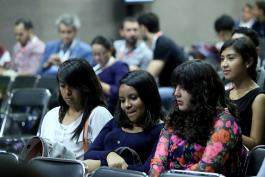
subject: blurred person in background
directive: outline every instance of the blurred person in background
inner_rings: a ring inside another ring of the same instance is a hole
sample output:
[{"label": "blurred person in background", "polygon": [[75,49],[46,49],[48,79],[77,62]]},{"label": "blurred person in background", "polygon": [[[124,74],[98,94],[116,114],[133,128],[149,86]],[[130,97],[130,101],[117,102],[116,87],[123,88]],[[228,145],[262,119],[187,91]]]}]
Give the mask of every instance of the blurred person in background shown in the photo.
[{"label": "blurred person in background", "polygon": [[140,30],[142,39],[146,40],[147,44],[150,46],[153,51],[153,59],[148,66],[147,70],[158,82],[159,88],[159,92],[162,100],[162,104],[167,112],[170,108],[171,104],[173,100],[172,99],[173,88],[171,82],[171,75],[175,67],[179,65],[186,60],[183,49],[177,45],[174,41],[165,35],[160,31],[160,23],[159,18],[156,13],[148,12],[142,14],[138,17],[138,21],[140,25]]},{"label": "blurred person in background", "polygon": [[9,64],[11,60],[11,56],[8,50],[2,46],[0,46],[0,74],[1,76],[3,71],[4,72],[6,70],[7,66],[8,62]]},{"label": "blurred person in background", "polygon": [[116,60],[112,55],[113,48],[111,42],[104,37],[102,36],[98,36],[93,39],[91,44],[94,58],[97,64],[93,68],[98,77],[99,77],[100,83],[103,89],[103,91],[106,97],[108,105],[108,108],[112,114],[114,112],[118,98],[118,95],[119,83],[122,77],[129,72],[129,68],[127,64],[121,60]]},{"label": "blurred person in background", "polygon": [[220,16],[215,20],[214,24],[214,28],[217,34],[217,36],[219,40],[220,41],[215,44],[217,45],[215,45],[218,50],[222,47],[223,43],[228,40],[231,39],[233,30],[234,30],[235,24],[235,23],[232,17],[228,15],[225,14]]},{"label": "blurred person in background", "polygon": [[77,34],[80,27],[81,26],[79,18],[77,16],[69,14],[62,14],[56,21],[56,25],[61,39],[59,40],[52,41],[48,43],[47,43],[44,54],[42,60],[41,68],[39,69],[39,73],[42,75],[56,75],[58,68],[59,65],[70,58],[81,58],[87,60],[87,62],[91,65],[95,64],[94,63],[92,56],[92,51],[90,46],[84,42],[78,39],[77,38]]},{"label": "blurred person in background", "polygon": [[253,6],[251,4],[247,3],[243,5],[242,11],[241,18],[235,22],[236,28],[241,27],[252,28],[253,24],[254,24],[255,20],[253,13]]},{"label": "blurred person in background", "polygon": [[253,13],[256,19],[255,23],[253,24],[252,29],[256,31],[258,33],[260,42],[259,41],[260,45],[259,56],[261,60],[261,66],[264,67],[265,65],[265,1],[256,1],[254,4],[253,9]]},{"label": "blurred person in background", "polygon": [[39,67],[41,63],[41,58],[43,54],[45,46],[44,42],[39,39],[33,32],[33,23],[28,19],[19,18],[15,23],[14,32],[15,30],[15,35],[17,42],[14,47],[10,68],[11,69],[15,71],[19,74],[32,74],[32,75],[36,74]]},{"label": "blurred person in background", "polygon": [[120,33],[121,37],[123,37],[123,39],[115,41],[114,46],[116,54],[116,58],[128,64],[131,71],[134,70],[141,69],[146,70],[153,56],[152,55],[152,50],[148,47],[144,41],[140,40],[140,32],[138,20],[132,17],[126,17],[123,21],[121,26]]}]

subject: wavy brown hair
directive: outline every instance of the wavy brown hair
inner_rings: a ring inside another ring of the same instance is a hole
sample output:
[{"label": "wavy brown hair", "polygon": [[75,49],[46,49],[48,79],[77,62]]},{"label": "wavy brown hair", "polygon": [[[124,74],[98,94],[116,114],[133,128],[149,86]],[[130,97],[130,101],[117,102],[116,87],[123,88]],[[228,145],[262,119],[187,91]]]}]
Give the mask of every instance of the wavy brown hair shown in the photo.
[{"label": "wavy brown hair", "polygon": [[177,135],[188,141],[190,143],[198,143],[205,146],[208,139],[213,126],[214,120],[218,113],[218,109],[228,108],[230,112],[236,117],[238,114],[235,107],[229,100],[225,94],[224,86],[221,80],[218,75],[212,67],[208,64],[202,61],[198,60],[193,60],[184,63],[180,65],[173,71],[172,79],[174,87],[178,85],[182,87],[192,96],[191,101],[191,106],[188,112],[179,111],[178,107],[174,106],[169,116],[166,120],[166,126],[173,128]]}]

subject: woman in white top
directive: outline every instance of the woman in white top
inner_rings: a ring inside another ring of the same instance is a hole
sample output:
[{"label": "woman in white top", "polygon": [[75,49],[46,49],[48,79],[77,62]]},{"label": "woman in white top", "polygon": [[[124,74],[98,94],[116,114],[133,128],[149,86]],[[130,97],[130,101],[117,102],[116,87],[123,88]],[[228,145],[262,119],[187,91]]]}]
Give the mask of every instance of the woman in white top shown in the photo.
[{"label": "woman in white top", "polygon": [[82,159],[85,151],[87,150],[91,141],[92,143],[102,128],[112,117],[109,111],[105,107],[102,95],[103,95],[102,88],[92,68],[85,60],[79,59],[69,59],[62,64],[59,69],[57,75],[57,80],[59,84],[59,102],[60,106],[52,109],[45,116],[42,123],[40,136],[53,142],[62,143],[63,145],[74,153],[77,159]]}]

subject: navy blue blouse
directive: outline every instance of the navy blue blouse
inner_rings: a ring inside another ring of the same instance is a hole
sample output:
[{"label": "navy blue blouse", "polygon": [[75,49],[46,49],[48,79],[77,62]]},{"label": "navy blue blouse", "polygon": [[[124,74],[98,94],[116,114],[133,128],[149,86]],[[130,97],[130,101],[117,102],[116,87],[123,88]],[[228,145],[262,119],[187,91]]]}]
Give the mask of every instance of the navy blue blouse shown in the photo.
[{"label": "navy blue blouse", "polygon": [[118,98],[119,83],[123,76],[129,72],[129,68],[127,64],[121,61],[116,61],[116,62],[102,71],[98,76],[100,79],[102,81],[110,85],[110,89],[111,95],[106,95],[109,110],[113,113],[115,109]]},{"label": "navy blue blouse", "polygon": [[90,147],[89,151],[85,153],[84,158],[85,159],[101,160],[101,166],[107,166],[106,158],[109,153],[120,147],[128,147],[136,151],[140,157],[143,165],[134,165],[129,163],[130,159],[124,159],[128,165],[128,169],[146,172],[148,172],[150,167],[150,162],[154,154],[159,136],[161,130],[164,124],[158,124],[148,131],[141,132],[137,133],[132,133],[124,132],[114,119],[112,119],[106,124]]}]

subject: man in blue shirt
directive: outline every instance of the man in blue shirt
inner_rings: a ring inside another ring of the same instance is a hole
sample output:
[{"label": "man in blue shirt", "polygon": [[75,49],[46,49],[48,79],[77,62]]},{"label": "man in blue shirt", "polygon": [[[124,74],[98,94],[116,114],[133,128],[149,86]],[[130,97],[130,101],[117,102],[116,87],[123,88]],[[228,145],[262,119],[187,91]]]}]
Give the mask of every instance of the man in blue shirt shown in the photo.
[{"label": "man in blue shirt", "polygon": [[61,39],[59,40],[52,41],[48,43],[47,43],[44,54],[42,60],[42,64],[40,69],[39,70],[39,74],[44,75],[54,75],[56,74],[58,69],[58,65],[66,60],[76,58],[81,58],[87,60],[92,66],[93,64],[92,53],[91,49],[89,45],[76,38],[77,33],[79,28],[80,28],[80,21],[77,16],[67,14],[63,14],[65,15],[60,16],[56,22],[56,24]]}]

